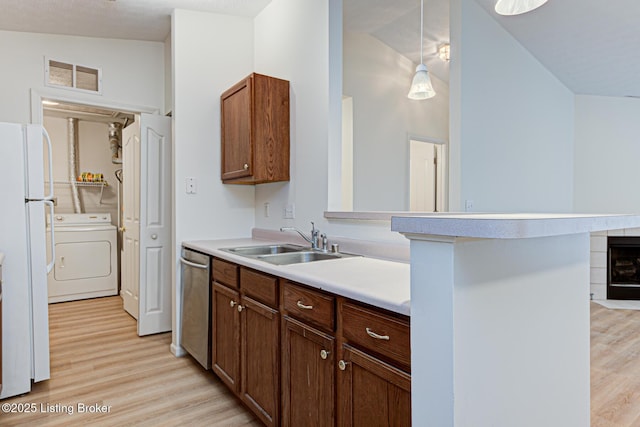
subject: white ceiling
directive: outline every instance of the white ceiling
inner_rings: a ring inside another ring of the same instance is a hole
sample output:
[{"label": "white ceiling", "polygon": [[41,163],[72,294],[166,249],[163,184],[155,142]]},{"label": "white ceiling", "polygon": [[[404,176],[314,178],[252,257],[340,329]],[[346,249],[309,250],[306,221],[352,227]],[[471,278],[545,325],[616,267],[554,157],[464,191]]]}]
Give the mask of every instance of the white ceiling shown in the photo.
[{"label": "white ceiling", "polygon": [[[549,0],[547,4],[530,13],[513,17],[501,17],[493,11],[494,0],[475,0],[557,77],[575,93],[617,96],[640,96],[640,31],[637,26],[640,16],[640,0]],[[169,33],[171,9],[178,8],[255,17],[271,0],[6,0],[0,0],[0,29],[5,30],[156,41],[164,41]],[[420,55],[419,36],[419,0],[344,0],[345,30],[368,32],[418,64]],[[448,65],[433,56],[441,44],[449,40],[449,0],[425,0],[425,62],[432,73],[446,81],[448,77]]]},{"label": "white ceiling", "polygon": [[[420,64],[420,0],[343,0],[343,24],[345,31],[364,32],[372,35],[415,63]],[[449,0],[425,0],[424,11],[424,61],[430,72],[442,80],[448,82],[449,78],[449,68],[448,63],[441,60],[436,56],[437,50],[442,44],[449,43]]]},{"label": "white ceiling", "polygon": [[170,32],[170,17],[172,9],[183,9],[216,13],[222,13],[252,17],[257,15],[271,0],[0,0],[0,29],[4,30],[73,35],[82,36],[157,41],[164,41]]},{"label": "white ceiling", "polygon": [[640,0],[550,0],[540,8],[526,14],[510,17],[499,16],[494,11],[495,0],[474,0],[486,10],[542,63],[570,89],[575,93],[611,96],[629,96],[640,97]]}]

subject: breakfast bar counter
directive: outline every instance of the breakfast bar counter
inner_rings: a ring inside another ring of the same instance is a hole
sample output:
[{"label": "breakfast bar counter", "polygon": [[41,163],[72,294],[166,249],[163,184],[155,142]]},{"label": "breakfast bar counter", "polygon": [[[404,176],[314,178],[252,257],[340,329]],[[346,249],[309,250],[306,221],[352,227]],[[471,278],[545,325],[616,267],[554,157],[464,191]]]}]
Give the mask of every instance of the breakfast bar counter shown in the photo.
[{"label": "breakfast bar counter", "polygon": [[640,227],[640,215],[518,214],[435,214],[418,217],[392,217],[392,230],[402,233],[411,240],[412,417],[414,425],[455,426],[569,426],[582,427],[590,425],[590,328],[589,307],[590,231]]}]

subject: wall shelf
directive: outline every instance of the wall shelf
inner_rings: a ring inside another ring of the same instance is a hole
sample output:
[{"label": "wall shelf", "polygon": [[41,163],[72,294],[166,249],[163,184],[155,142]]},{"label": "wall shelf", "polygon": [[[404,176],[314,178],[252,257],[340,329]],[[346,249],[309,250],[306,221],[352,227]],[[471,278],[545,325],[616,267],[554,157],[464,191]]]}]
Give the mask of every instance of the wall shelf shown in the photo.
[{"label": "wall shelf", "polygon": [[[100,188],[100,198],[99,203],[102,204],[102,199],[103,197],[104,187],[110,186],[106,180],[104,181],[95,182],[79,181],[53,181],[54,186],[65,185],[70,185],[74,184],[80,188],[87,187]],[[50,182],[45,182],[46,186]]]}]

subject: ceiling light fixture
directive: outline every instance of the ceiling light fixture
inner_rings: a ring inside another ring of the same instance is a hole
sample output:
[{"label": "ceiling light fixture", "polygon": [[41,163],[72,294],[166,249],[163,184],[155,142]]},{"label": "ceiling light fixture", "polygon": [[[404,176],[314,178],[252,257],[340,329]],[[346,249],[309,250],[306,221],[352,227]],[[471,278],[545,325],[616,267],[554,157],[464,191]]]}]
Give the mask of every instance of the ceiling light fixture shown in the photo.
[{"label": "ceiling light fixture", "polygon": [[498,14],[508,16],[517,15],[529,12],[541,6],[547,2],[547,0],[498,0],[495,5],[495,10]]},{"label": "ceiling light fixture", "polygon": [[421,9],[420,40],[420,47],[421,63],[416,68],[416,72],[413,78],[408,97],[409,99],[418,100],[422,100],[432,98],[436,94],[433,88],[430,77],[423,59],[423,32],[424,0],[421,0]]},{"label": "ceiling light fixture", "polygon": [[438,57],[444,61],[450,61],[450,45],[448,44],[444,44],[438,48]]}]

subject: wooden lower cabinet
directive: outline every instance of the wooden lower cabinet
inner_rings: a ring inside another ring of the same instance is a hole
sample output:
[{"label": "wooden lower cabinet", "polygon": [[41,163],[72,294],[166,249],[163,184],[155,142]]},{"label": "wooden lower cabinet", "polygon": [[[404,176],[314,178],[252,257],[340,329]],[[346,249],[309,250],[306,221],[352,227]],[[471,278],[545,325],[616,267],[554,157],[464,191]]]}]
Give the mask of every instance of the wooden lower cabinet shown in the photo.
[{"label": "wooden lower cabinet", "polygon": [[245,297],[241,299],[241,375],[241,398],[267,426],[279,426],[279,408],[280,404],[279,391],[279,348],[280,344],[279,333],[279,312],[250,298]]},{"label": "wooden lower cabinet", "polygon": [[288,317],[284,316],[282,348],[282,425],[286,427],[311,426],[318,427],[326,427],[335,426],[335,383],[334,379],[335,338]]},{"label": "wooden lower cabinet", "polygon": [[403,427],[411,425],[411,378],[409,374],[344,343],[342,357],[339,363],[338,378],[338,397],[339,413],[338,426],[343,427]]},{"label": "wooden lower cabinet", "polygon": [[240,361],[240,325],[239,321],[240,313],[237,309],[240,299],[239,292],[213,281],[212,297],[212,326],[211,330],[212,338],[212,369],[230,389],[236,393],[239,393]]},{"label": "wooden lower cabinet", "polygon": [[411,425],[410,327],[408,318],[348,299],[293,283],[264,273],[213,258],[211,335],[212,349],[212,370],[266,427],[407,427]]}]

